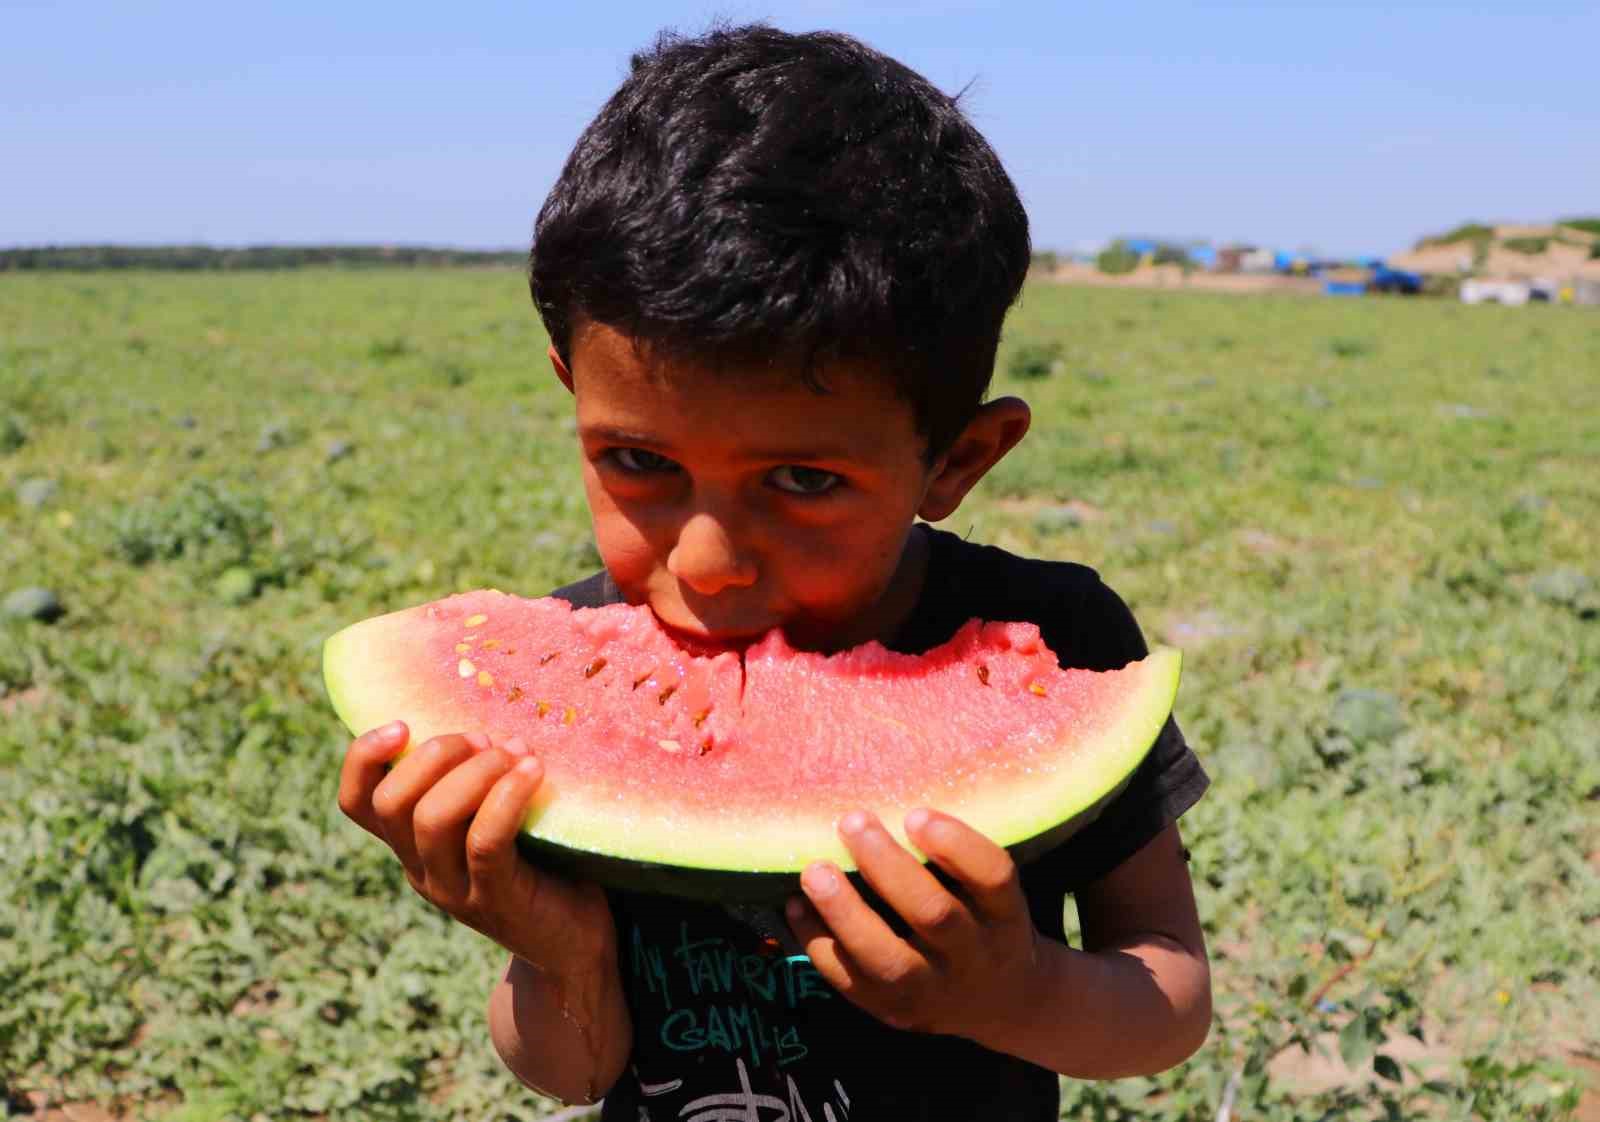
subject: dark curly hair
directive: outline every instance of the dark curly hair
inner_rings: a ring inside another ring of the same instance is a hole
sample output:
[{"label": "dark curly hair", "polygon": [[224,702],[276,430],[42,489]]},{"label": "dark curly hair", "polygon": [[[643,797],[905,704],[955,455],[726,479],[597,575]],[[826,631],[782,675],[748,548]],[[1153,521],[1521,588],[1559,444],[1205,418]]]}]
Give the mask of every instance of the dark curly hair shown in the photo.
[{"label": "dark curly hair", "polygon": [[713,362],[797,363],[807,384],[822,390],[817,368],[831,359],[866,360],[910,403],[930,461],[947,448],[972,416],[987,392],[1004,315],[1019,293],[1030,259],[1028,224],[1019,196],[996,155],[955,102],[911,69],[841,33],[793,34],[757,25],[715,29],[692,39],[668,32],[632,60],[630,74],[579,138],[538,217],[530,258],[530,291],[558,353],[569,361],[573,327],[585,320],[606,324],[666,355]]}]

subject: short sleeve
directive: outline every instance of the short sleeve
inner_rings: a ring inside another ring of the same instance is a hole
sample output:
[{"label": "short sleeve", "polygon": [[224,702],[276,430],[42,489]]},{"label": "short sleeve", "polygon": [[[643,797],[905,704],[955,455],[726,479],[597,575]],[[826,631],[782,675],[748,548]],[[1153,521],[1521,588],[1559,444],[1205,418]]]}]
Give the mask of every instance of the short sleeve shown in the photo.
[{"label": "short sleeve", "polygon": [[[1197,802],[1211,782],[1199,760],[1187,744],[1175,718],[1170,716],[1150,751],[1125,788],[1092,823],[1028,868],[1024,880],[1037,882],[1043,895],[1035,910],[1059,909],[1060,897],[1094,883],[1144,847]],[[1067,632],[1059,649],[1073,652],[1072,664],[1094,670],[1117,669],[1148,654],[1147,644],[1130,610],[1116,593],[1097,579],[1086,583],[1075,613],[1061,624]]]},{"label": "short sleeve", "polygon": [[550,595],[555,598],[565,600],[575,608],[593,608],[619,602],[621,598],[607,571],[602,570],[589,577],[555,590]]}]

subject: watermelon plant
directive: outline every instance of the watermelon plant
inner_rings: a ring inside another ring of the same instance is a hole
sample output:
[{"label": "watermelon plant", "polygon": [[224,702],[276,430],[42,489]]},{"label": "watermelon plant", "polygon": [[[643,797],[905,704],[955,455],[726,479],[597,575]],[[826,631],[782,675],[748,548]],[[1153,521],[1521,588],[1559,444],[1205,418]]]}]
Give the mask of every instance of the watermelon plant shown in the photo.
[{"label": "watermelon plant", "polygon": [[[0,275],[0,410],[26,437],[0,456],[0,593],[48,588],[68,610],[53,623],[0,617],[0,1111],[42,1118],[65,1104],[151,1118],[536,1119],[560,1113],[505,1074],[484,1033],[483,1004],[500,952],[417,901],[392,858],[336,810],[334,776],[348,735],[327,702],[321,642],[351,623],[486,586],[536,597],[594,568],[565,391],[541,367],[546,341],[511,270]],[[1062,368],[1106,377],[995,381],[1035,406],[1035,430],[946,525],[1016,551],[1095,565],[1131,604],[1152,643],[1182,646],[1185,676],[1175,711],[1215,784],[1182,824],[1212,961],[1217,1010],[1210,1041],[1192,1061],[1155,1079],[1064,1085],[1064,1115],[1110,1119],[1570,1119],[1600,1033],[1600,818],[1599,495],[1593,485],[1600,344],[1591,316],[1427,302],[1325,302],[1037,286],[1027,292],[1007,332],[1060,346]],[[23,506],[17,485],[46,476],[64,484],[46,506]],[[233,601],[218,584],[233,567],[248,571],[255,595]],[[284,423],[297,440],[255,454],[265,423]],[[1361,355],[1334,354],[1335,339],[1372,342]],[[438,373],[448,361],[473,374],[458,385]],[[358,451],[327,463],[335,439]]]}]

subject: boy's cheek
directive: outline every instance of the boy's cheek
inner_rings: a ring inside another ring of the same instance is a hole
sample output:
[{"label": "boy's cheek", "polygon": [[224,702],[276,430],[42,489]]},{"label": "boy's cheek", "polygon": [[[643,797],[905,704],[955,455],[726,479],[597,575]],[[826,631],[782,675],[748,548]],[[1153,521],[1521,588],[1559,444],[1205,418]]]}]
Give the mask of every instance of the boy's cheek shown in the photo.
[{"label": "boy's cheek", "polygon": [[606,569],[631,603],[636,597],[629,594],[636,590],[641,594],[647,590],[655,564],[655,552],[647,538],[634,523],[616,513],[595,510],[593,523],[596,545]]}]

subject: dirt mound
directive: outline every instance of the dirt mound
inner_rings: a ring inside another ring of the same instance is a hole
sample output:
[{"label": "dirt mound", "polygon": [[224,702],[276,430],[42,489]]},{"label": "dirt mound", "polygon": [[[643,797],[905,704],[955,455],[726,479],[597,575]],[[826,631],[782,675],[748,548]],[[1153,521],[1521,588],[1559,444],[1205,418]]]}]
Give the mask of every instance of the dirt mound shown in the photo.
[{"label": "dirt mound", "polygon": [[1600,236],[1575,227],[1552,223],[1500,223],[1493,226],[1470,224],[1446,235],[1421,239],[1411,251],[1392,256],[1389,260],[1391,267],[1427,275],[1473,276],[1495,280],[1542,280],[1562,283],[1593,276],[1596,260],[1592,257]]}]

